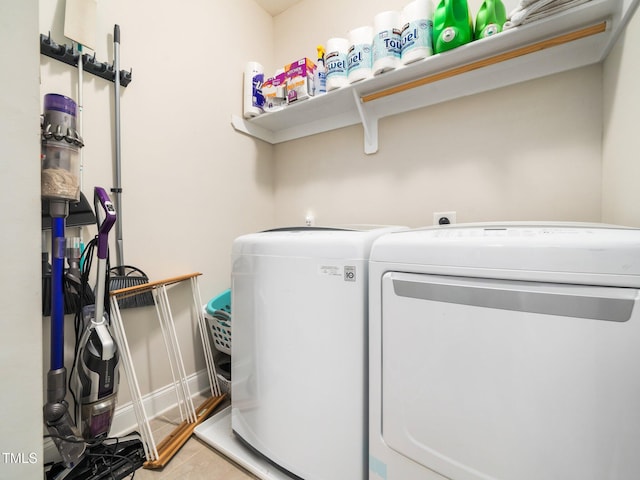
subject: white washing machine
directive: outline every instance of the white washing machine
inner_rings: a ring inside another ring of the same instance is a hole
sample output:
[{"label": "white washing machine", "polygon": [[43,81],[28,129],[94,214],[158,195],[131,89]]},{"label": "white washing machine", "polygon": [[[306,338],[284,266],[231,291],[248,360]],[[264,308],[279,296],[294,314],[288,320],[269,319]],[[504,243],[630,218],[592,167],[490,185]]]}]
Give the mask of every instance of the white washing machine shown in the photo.
[{"label": "white washing machine", "polygon": [[359,227],[349,228],[304,228],[282,229],[242,236],[234,241],[232,249],[232,406],[231,423],[233,431],[242,441],[296,478],[307,480],[362,480],[367,478],[367,353],[367,272],[370,248],[375,239],[400,227]]},{"label": "white washing machine", "polygon": [[640,284],[640,230],[589,224],[535,226],[531,224],[491,225],[441,227],[390,234],[373,243],[370,265],[370,453],[369,464],[370,480],[627,480],[640,478],[640,311],[638,304]]}]

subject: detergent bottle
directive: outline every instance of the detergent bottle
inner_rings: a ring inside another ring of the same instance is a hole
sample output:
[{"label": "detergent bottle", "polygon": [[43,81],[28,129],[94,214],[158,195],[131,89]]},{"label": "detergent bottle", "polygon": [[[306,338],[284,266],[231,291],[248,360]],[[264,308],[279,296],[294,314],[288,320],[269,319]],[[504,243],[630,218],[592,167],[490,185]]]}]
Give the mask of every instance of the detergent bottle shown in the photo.
[{"label": "detergent bottle", "polygon": [[507,19],[505,6],[501,0],[484,0],[484,1],[480,8],[476,17],[474,35],[476,39],[484,38],[493,35],[502,31],[502,28]]},{"label": "detergent bottle", "polygon": [[433,44],[434,54],[450,50],[473,40],[473,24],[467,0],[440,0],[437,6],[434,14],[433,29]]}]

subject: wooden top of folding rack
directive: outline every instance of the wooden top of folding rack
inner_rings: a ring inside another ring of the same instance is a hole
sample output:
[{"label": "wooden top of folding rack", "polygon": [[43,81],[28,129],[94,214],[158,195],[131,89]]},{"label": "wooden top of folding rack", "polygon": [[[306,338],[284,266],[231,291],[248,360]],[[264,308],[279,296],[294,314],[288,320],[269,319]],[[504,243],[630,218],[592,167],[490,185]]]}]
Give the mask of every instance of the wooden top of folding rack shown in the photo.
[{"label": "wooden top of folding rack", "polygon": [[131,296],[146,292],[162,286],[166,286],[181,282],[201,275],[203,274],[199,272],[192,273],[151,282],[130,287],[110,291],[109,293],[111,297],[117,297],[122,298]]}]

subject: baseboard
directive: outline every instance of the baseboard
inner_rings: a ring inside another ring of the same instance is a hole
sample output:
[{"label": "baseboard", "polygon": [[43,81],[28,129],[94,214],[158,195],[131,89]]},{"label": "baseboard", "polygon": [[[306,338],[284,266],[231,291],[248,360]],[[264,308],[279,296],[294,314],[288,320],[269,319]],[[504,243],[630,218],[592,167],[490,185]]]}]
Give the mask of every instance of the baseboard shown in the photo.
[{"label": "baseboard", "polygon": [[[143,396],[143,403],[145,411],[149,419],[154,418],[173,408],[177,405],[177,400],[174,385],[168,385]],[[111,427],[110,436],[120,437],[138,429],[137,421],[132,403],[130,402],[116,408],[115,415]],[[202,370],[192,374],[187,377],[189,389],[193,396],[209,390],[209,384],[208,375],[206,370]],[[44,455],[45,463],[56,462],[60,461],[60,456],[52,440],[48,437],[44,442]]]}]

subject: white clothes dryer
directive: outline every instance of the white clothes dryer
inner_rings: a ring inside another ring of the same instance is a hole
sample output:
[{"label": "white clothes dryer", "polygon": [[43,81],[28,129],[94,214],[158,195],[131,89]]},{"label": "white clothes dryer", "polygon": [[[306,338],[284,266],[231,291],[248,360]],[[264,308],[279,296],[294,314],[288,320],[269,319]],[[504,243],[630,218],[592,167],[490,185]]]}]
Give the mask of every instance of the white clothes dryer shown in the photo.
[{"label": "white clothes dryer", "polygon": [[368,264],[370,248],[375,239],[402,227],[356,227],[333,228],[301,228],[281,229],[242,236],[234,241],[232,249],[232,431],[245,443],[296,478],[307,480],[363,480],[367,478],[367,354]]},{"label": "white clothes dryer", "polygon": [[370,453],[369,464],[370,480],[625,480],[640,478],[640,247],[640,230],[596,224],[486,224],[430,228],[390,234],[374,242],[370,263]]}]

